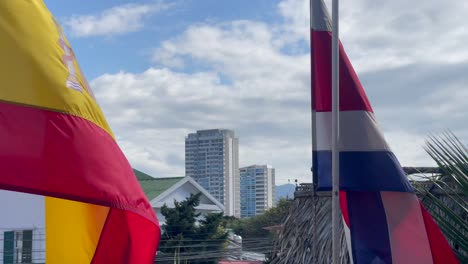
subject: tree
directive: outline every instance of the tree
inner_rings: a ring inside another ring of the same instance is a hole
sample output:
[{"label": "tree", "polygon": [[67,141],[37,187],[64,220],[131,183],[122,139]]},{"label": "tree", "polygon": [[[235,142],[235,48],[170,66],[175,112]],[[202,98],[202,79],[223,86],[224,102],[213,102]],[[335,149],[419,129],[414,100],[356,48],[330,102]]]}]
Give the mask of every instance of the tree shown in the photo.
[{"label": "tree", "polygon": [[278,203],[276,207],[271,208],[267,210],[264,214],[249,218],[242,219],[235,221],[231,222],[230,226],[236,234],[240,235],[244,239],[265,237],[269,237],[273,234],[269,231],[263,228],[266,227],[282,224],[284,219],[287,215],[292,202],[291,200],[281,199]]},{"label": "tree", "polygon": [[165,205],[161,208],[161,212],[166,219],[166,223],[162,226],[163,232],[159,249],[163,253],[167,255],[158,256],[157,262],[170,263],[177,261],[184,263],[193,263],[206,264],[217,263],[217,259],[221,256],[221,252],[227,239],[227,234],[222,225],[223,213],[215,213],[206,215],[204,218],[200,219],[200,213],[197,213],[195,208],[199,205],[201,193],[193,194],[182,202],[174,201],[174,208],[170,208]]},{"label": "tree", "polygon": [[423,203],[434,219],[448,240],[461,263],[468,263],[468,157],[468,149],[453,133],[449,132],[440,137],[431,137],[426,143],[426,151],[438,165],[442,173],[433,177],[427,177],[428,181],[431,185],[417,184],[414,185],[420,194]]},{"label": "tree", "polygon": [[[220,255],[226,241],[228,234],[222,224],[223,217],[223,213],[215,213],[211,214],[208,214],[205,219],[200,221],[200,226],[198,229],[198,234],[197,239],[204,242],[199,244],[201,252],[205,252]],[[211,262],[202,262],[205,263],[213,263]]]},{"label": "tree", "polygon": [[264,214],[255,216],[250,218],[236,219],[225,217],[226,226],[234,231],[234,233],[242,237],[242,249],[248,251],[254,251],[260,253],[264,253],[267,259],[270,259],[272,254],[273,242],[276,237],[276,233],[265,229],[267,227],[281,225],[286,217],[293,202],[293,200],[281,199],[276,206],[267,210]]}]

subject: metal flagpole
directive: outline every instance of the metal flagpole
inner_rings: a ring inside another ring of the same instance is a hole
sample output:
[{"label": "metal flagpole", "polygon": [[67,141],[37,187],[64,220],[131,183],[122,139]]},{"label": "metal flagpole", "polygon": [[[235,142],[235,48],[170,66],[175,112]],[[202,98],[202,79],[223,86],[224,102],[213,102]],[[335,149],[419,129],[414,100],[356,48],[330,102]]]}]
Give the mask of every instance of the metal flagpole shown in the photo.
[{"label": "metal flagpole", "polygon": [[339,127],[339,0],[333,0],[332,5],[332,264],[339,264],[340,246],[340,235],[338,232],[340,218],[339,209],[340,211],[339,202]]}]

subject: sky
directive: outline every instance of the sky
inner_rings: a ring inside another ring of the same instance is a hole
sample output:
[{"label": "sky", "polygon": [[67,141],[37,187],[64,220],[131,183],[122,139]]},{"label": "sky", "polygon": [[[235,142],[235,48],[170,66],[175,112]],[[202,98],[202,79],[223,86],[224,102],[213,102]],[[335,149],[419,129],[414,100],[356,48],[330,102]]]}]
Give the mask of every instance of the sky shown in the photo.
[{"label": "sky", "polygon": [[[233,129],[239,138],[240,167],[255,164],[271,164],[276,170],[276,184],[283,184],[296,179],[300,182],[311,182],[309,5],[307,0],[239,0],[235,1],[201,0],[148,1],[106,0],[95,1],[87,0],[44,0],[47,6],[62,25],[84,72],[117,138],[119,144],[132,166],[155,177],[184,176],[184,141],[187,134],[202,129],[222,128]],[[468,2],[451,0],[396,0],[390,1],[354,0],[340,2],[340,38],[372,104],[377,119],[391,148],[404,166],[431,166],[435,164],[424,151],[424,145],[429,135],[437,135],[447,129],[452,130],[465,144],[468,139],[468,125],[465,115],[468,98],[468,47],[468,29],[465,19],[468,15]],[[331,0],[326,2],[330,10]]]}]

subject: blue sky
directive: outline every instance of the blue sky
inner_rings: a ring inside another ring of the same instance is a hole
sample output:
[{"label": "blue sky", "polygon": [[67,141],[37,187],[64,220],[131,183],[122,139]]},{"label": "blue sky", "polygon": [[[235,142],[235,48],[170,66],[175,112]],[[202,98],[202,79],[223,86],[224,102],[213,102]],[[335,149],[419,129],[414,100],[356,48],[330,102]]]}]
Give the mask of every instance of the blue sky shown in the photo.
[{"label": "blue sky", "polygon": [[[278,184],[287,183],[288,179],[310,182],[310,102],[309,21],[308,0],[261,0],[249,1],[183,0],[177,1],[71,0],[67,1],[45,0],[46,4],[62,25],[74,49],[80,64],[124,152],[133,166],[157,177],[184,175],[184,136],[199,129],[222,128],[234,129],[240,140],[240,165],[269,164],[276,168]],[[341,1],[340,37],[371,101],[377,118],[390,145],[402,164],[406,166],[434,165],[423,149],[424,141],[430,133],[436,134],[445,129],[451,129],[463,140],[468,139],[468,127],[465,116],[468,92],[466,88],[468,64],[468,30],[465,26],[465,18],[468,14],[468,4],[460,1],[415,0],[409,3],[405,0],[396,0],[378,4],[373,0]]]},{"label": "blue sky", "polygon": [[278,19],[275,8],[279,1],[264,0],[252,1],[247,0],[231,1],[204,0],[200,1],[191,0],[171,1],[132,1],[114,0],[92,1],[88,0],[82,1],[72,1],[44,0],[50,10],[63,25],[73,17],[86,16],[99,16],[104,10],[108,10],[118,6],[125,6],[131,7],[146,5],[168,5],[164,11],[156,11],[148,15],[141,16],[142,27],[137,30],[118,34],[105,34],[76,37],[70,32],[68,36],[76,54],[88,79],[93,79],[106,72],[115,72],[122,70],[135,72],[144,70],[154,64],[148,58],[151,52],[161,41],[182,33],[190,25],[201,23],[213,23],[234,20],[252,19],[275,23]]}]

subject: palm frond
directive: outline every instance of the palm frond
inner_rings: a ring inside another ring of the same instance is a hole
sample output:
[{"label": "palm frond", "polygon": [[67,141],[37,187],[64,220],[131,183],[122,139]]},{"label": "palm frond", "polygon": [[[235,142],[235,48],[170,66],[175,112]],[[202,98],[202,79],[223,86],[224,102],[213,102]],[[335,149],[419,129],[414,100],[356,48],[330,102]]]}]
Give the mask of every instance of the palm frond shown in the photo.
[{"label": "palm frond", "polygon": [[431,214],[448,240],[461,263],[468,263],[468,183],[468,150],[458,138],[452,132],[448,131],[439,136],[430,136],[426,143],[425,150],[437,164],[443,173],[430,177],[426,177],[426,182],[431,184],[414,184],[426,208]]}]

